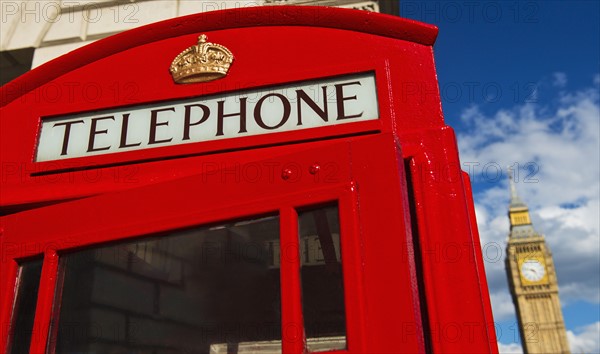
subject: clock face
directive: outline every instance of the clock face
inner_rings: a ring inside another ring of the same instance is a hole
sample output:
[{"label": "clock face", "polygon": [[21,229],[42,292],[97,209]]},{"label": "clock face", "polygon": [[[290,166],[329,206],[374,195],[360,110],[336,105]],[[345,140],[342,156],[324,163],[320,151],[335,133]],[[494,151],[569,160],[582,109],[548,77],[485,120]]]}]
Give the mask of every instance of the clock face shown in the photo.
[{"label": "clock face", "polygon": [[543,264],[539,261],[534,259],[526,259],[522,264],[521,268],[521,272],[524,278],[531,282],[535,282],[540,281],[544,277],[545,273],[545,268]]}]

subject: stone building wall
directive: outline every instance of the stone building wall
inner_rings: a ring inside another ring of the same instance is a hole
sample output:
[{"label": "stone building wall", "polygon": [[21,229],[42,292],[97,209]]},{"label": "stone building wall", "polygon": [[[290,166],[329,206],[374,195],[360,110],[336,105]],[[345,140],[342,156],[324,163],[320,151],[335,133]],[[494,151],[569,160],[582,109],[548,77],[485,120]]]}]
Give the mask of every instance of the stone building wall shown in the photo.
[{"label": "stone building wall", "polygon": [[381,7],[378,1],[350,0],[223,0],[219,1],[199,0],[1,0],[0,5],[0,69],[2,73],[0,84],[4,84],[27,71],[57,57],[102,38],[127,30],[144,25],[168,19],[202,12],[254,6],[301,5],[336,6],[371,11],[397,12],[398,5],[396,1],[384,0]]}]

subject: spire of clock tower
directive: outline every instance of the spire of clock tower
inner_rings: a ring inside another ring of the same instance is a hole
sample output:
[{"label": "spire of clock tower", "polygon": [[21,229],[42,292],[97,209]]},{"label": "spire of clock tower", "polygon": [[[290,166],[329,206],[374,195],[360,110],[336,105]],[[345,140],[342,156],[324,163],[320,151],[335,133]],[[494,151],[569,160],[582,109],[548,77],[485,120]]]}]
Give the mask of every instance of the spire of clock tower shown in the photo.
[{"label": "spire of clock tower", "polygon": [[512,177],[516,175],[509,167],[508,171],[509,177],[510,199],[508,211],[510,222],[510,232],[507,245],[505,262],[509,286],[519,323],[519,331],[524,354],[544,353],[561,354],[569,353],[569,347],[558,292],[558,282],[552,255],[543,235],[536,232],[532,225],[527,205],[521,200],[517,193],[516,182]]},{"label": "spire of clock tower", "polygon": [[531,222],[529,211],[527,205],[522,201],[518,195],[515,182],[514,180],[512,167],[508,167],[508,171],[510,190],[510,201],[508,214],[510,221],[511,237],[528,237],[537,235]]},{"label": "spire of clock tower", "polygon": [[525,205],[521,200],[518,195],[516,188],[515,181],[514,183],[513,171],[512,167],[508,167],[508,171],[510,190],[511,199],[510,200],[510,207],[514,207],[525,206]]}]

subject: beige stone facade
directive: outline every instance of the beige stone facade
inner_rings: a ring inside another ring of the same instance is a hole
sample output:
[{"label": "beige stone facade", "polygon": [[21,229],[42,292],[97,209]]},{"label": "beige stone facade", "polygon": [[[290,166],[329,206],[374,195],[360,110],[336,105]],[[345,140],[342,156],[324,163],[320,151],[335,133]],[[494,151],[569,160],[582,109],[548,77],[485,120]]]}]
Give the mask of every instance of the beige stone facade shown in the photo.
[{"label": "beige stone facade", "polygon": [[362,10],[398,14],[398,2],[368,0],[1,0],[0,7],[0,67],[2,74],[1,85],[33,68],[64,54],[95,41],[133,28],[160,21],[197,13],[227,9],[257,6],[298,5],[333,6]]},{"label": "beige stone facade", "polygon": [[570,353],[560,302],[558,283],[552,255],[545,241],[544,236],[536,232],[532,225],[527,206],[517,197],[514,185],[511,180],[512,197],[509,212],[511,227],[507,248],[506,268],[509,285],[518,318],[521,340],[524,352],[529,354],[538,353]]}]

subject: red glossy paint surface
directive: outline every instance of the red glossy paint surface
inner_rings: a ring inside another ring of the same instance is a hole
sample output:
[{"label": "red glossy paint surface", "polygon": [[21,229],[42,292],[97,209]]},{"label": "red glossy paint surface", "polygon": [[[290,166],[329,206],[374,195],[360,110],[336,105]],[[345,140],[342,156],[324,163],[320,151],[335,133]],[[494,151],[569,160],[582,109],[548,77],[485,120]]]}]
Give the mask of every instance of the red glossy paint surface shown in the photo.
[{"label": "red glossy paint surface", "polygon": [[[0,89],[2,104],[0,120],[1,195],[2,225],[1,301],[2,349],[7,345],[17,263],[30,256],[46,254],[31,351],[45,352],[56,277],[56,258],[64,252],[110,241],[266,213],[280,213],[282,243],[297,244],[297,208],[335,201],[339,202],[346,301],[348,353],[441,352],[498,352],[468,179],[462,176],[453,130],[444,125],[432,50],[437,28],[390,16],[349,10],[305,7],[268,7],[206,13],[150,25],[103,40],[44,65]],[[380,116],[377,121],[151,149],[49,162],[33,162],[41,118],[249,89],[362,72],[375,72]],[[194,43],[201,32],[231,50],[236,58],[226,78],[207,83],[176,86],[167,69],[175,56]],[[282,294],[283,348],[286,353],[301,352],[304,346],[298,262],[282,262]],[[281,178],[285,169],[292,171],[288,179]],[[310,172],[315,165],[322,167],[316,175]]]}]

